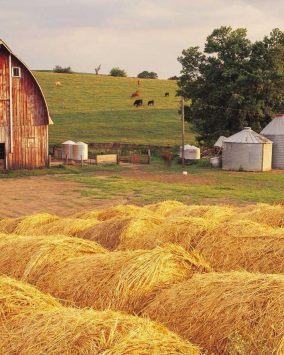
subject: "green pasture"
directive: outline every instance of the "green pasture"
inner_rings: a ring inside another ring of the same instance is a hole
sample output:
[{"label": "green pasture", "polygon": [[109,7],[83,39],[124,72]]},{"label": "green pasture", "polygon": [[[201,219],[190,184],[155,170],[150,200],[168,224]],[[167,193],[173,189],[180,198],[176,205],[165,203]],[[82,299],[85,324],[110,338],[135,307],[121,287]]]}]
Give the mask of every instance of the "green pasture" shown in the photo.
[{"label": "green pasture", "polygon": [[[176,145],[180,143],[180,130],[181,122],[178,113],[179,99],[176,95],[176,82],[169,80],[140,79],[140,86],[137,78],[117,78],[104,75],[84,74],[61,74],[50,72],[43,72],[35,71],[34,73],[42,88],[47,100],[51,117],[55,124],[50,127],[50,144],[57,144],[68,139],[77,140],[82,140],[86,142],[113,142],[164,145]],[[144,107],[136,108],[132,105],[135,99],[129,97],[138,89],[140,98],[144,100]],[[187,126],[186,141],[190,143],[194,143],[194,136]],[[155,100],[155,107],[147,106],[149,100]],[[58,80],[62,86],[54,85]],[[165,92],[169,92],[169,97],[164,96]]]}]

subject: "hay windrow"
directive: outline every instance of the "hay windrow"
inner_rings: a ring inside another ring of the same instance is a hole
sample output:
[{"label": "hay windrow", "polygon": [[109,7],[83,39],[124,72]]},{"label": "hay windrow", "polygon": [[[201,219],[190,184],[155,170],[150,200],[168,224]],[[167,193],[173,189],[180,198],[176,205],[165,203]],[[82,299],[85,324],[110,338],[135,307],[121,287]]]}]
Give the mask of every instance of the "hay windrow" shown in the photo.
[{"label": "hay windrow", "polygon": [[[39,291],[35,288],[29,285],[15,280],[9,277],[1,276],[0,279],[0,318],[2,321],[21,314],[31,313],[37,310],[44,309],[48,310],[48,309],[61,306],[59,302],[52,297]],[[1,343],[0,348],[1,350]]]},{"label": "hay windrow", "polygon": [[110,207],[105,209],[89,211],[78,215],[76,216],[85,219],[97,219],[100,221],[106,221],[115,218],[117,219],[122,218],[128,218],[151,217],[155,217],[155,213],[145,208],[133,205],[116,205],[118,206]]},{"label": "hay windrow", "polygon": [[148,320],[111,311],[97,312],[93,310],[69,308],[64,307],[51,297],[43,294],[32,287],[8,278],[0,277],[0,343],[1,353],[8,354],[36,355],[41,354],[57,355],[66,354],[72,355],[79,354],[114,354],[139,354],[143,355],[152,354],[183,354],[196,355],[200,354],[198,348],[169,331],[165,327]]},{"label": "hay windrow", "polygon": [[219,273],[195,274],[190,281],[183,282],[159,293],[152,303],[146,308],[145,312],[152,320],[157,320],[176,332],[183,337],[189,339],[212,354],[275,354],[283,347],[284,327],[284,275],[253,274],[245,272],[232,272],[230,273]]},{"label": "hay windrow", "polygon": [[284,234],[281,228],[276,229],[247,220],[243,219],[240,221],[233,221],[229,223],[222,224],[219,229],[217,228],[214,233],[208,233],[203,236],[196,245],[196,249],[212,266],[215,271],[221,271],[244,270],[252,272],[275,273],[284,273]]},{"label": "hay windrow", "polygon": [[258,223],[270,225],[268,226],[273,227],[284,227],[284,206],[280,205],[256,204],[258,205],[254,205],[248,206],[239,210],[241,218],[246,218]]},{"label": "hay windrow", "polygon": [[41,226],[35,230],[34,234],[41,235],[60,235],[73,236],[77,236],[83,231],[99,223],[100,222],[96,219],[91,219],[85,220],[87,219],[66,218],[62,218],[46,225]]},{"label": "hay windrow", "polygon": [[109,250],[130,250],[143,249],[144,245],[143,241],[146,235],[150,235],[156,228],[164,222],[164,220],[160,218],[152,217],[139,217],[132,218],[128,217],[120,218],[113,218],[100,223],[88,229],[86,229],[82,232],[78,233],[79,237],[85,238],[96,241]]},{"label": "hay windrow", "polygon": [[92,255],[98,253],[105,253],[106,251],[103,247],[94,242],[89,241],[78,238],[74,238],[65,236],[29,236],[7,235],[0,235],[0,273],[15,277],[15,278],[29,280],[39,277],[45,268],[52,269],[56,268],[57,263],[72,257],[86,255]]},{"label": "hay windrow", "polygon": [[17,225],[13,232],[13,233],[21,235],[32,234],[33,234],[37,233],[39,228],[52,222],[59,220],[59,217],[46,213],[40,213],[42,214],[38,214],[29,216],[22,218],[20,222]]},{"label": "hay windrow", "polygon": [[81,307],[89,306],[101,310],[109,308],[137,314],[149,303],[160,289],[189,278],[196,272],[207,272],[211,270],[207,263],[196,253],[188,253],[181,247],[174,245],[169,245],[162,248],[158,247],[149,251],[138,250],[134,251],[122,251],[112,252],[92,256],[78,257],[59,264],[56,269],[51,272],[47,269],[42,274],[35,284],[40,289],[66,301],[70,304],[74,304]]}]

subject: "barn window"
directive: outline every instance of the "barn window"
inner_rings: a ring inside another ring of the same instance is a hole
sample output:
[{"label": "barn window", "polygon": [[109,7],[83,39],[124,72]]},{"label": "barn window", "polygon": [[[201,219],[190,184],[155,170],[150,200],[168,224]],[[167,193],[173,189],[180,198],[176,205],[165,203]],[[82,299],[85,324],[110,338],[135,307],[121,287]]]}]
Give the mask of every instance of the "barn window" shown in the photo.
[{"label": "barn window", "polygon": [[5,159],[5,145],[6,144],[2,143],[0,145],[0,159]]},{"label": "barn window", "polygon": [[12,76],[15,77],[21,77],[21,68],[19,67],[13,67],[12,70]]}]

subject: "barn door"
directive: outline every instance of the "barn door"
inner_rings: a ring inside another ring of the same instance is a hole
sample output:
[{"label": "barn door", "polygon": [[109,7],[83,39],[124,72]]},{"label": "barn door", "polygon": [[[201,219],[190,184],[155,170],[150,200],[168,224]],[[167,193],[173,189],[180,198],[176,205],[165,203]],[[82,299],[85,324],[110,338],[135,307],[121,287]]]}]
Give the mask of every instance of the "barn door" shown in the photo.
[{"label": "barn door", "polygon": [[5,147],[5,143],[0,143],[0,169],[5,169],[6,167],[6,160]]}]

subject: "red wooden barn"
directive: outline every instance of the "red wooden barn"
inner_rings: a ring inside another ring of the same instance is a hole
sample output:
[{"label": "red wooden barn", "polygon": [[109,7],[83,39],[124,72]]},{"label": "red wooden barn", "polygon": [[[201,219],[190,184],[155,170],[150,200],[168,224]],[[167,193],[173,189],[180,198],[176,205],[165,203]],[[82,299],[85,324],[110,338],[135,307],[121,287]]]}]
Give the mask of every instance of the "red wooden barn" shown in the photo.
[{"label": "red wooden barn", "polygon": [[47,104],[42,91],[37,81],[31,72],[27,67],[9,48],[1,39],[0,42],[0,168],[13,169],[19,169],[23,168],[30,169],[48,166],[48,125],[52,122],[49,116]]}]

